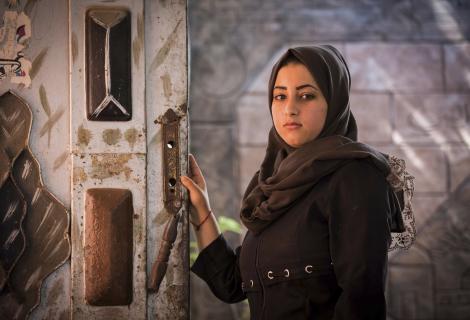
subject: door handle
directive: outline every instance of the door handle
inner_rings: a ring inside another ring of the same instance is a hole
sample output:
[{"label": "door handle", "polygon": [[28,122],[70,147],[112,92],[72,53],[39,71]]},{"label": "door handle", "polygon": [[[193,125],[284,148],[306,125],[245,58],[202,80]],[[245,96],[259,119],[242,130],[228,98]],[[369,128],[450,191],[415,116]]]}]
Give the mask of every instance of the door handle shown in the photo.
[{"label": "door handle", "polygon": [[162,118],[162,138],[163,166],[164,205],[168,212],[176,215],[182,206],[182,197],[180,177],[180,157],[179,134],[179,128],[180,118],[173,109],[168,109]]},{"label": "door handle", "polygon": [[164,207],[172,216],[165,226],[156,260],[153,264],[148,289],[158,291],[162,280],[166,273],[170,253],[177,236],[177,226],[181,216],[180,210],[182,206],[182,195],[180,177],[180,155],[179,134],[180,118],[171,107],[165,113],[161,119],[155,121],[155,123],[160,123],[162,127],[163,179],[163,195]]}]

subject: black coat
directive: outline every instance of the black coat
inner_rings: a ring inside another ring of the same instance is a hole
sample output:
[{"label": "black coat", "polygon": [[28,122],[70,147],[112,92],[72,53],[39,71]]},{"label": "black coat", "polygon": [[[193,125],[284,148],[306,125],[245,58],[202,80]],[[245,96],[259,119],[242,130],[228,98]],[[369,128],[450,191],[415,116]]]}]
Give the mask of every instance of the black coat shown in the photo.
[{"label": "black coat", "polygon": [[360,320],[371,319],[378,320],[386,318],[386,306],[384,294],[387,265],[387,252],[391,240],[390,227],[390,203],[393,192],[382,173],[366,160],[353,160],[319,182],[287,212],[257,236],[248,231],[241,246],[234,251],[228,245],[222,235],[201,251],[191,270],[204,280],[219,299],[232,304],[248,297],[252,319],[336,319]]}]

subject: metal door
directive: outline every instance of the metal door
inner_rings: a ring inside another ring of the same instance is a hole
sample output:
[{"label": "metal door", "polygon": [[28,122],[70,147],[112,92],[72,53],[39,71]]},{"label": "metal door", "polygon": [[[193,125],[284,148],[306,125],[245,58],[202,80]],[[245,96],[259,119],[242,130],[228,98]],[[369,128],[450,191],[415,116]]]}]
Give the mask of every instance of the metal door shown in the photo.
[{"label": "metal door", "polygon": [[0,36],[0,319],[187,319],[189,305],[187,264],[188,236],[185,195],[179,183],[179,175],[186,173],[188,136],[187,90],[188,80],[186,1],[118,0],[112,1],[72,0],[12,1],[0,2],[0,14],[3,18]]}]

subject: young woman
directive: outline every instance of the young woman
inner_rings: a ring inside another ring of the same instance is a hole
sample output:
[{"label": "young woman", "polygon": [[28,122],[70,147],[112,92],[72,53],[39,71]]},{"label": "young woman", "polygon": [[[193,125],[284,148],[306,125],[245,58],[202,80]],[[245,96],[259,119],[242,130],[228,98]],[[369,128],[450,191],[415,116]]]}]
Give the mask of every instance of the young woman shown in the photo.
[{"label": "young woman", "polygon": [[329,45],[290,48],[273,67],[268,90],[273,127],[270,131],[265,158],[249,184],[244,195],[240,215],[241,220],[248,230],[241,246],[233,251],[220,233],[210,205],[204,178],[194,158],[190,156],[191,177],[182,177],[182,183],[188,189],[194,210],[191,217],[201,252],[191,269],[208,284],[212,291],[219,299],[231,303],[248,298],[252,319],[386,319],[386,306],[384,294],[387,266],[387,254],[391,239],[391,231],[403,232],[400,202],[386,178],[390,171],[387,156],[367,145],[357,142],[357,127],[349,105],[350,75],[344,59],[337,49]]}]

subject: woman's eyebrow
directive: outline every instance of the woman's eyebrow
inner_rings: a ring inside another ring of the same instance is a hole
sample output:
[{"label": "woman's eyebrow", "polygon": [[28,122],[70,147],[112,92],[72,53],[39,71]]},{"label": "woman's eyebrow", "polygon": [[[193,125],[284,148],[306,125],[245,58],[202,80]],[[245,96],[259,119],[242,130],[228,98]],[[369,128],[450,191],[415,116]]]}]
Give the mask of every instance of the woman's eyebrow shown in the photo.
[{"label": "woman's eyebrow", "polygon": [[[297,87],[296,86],[296,90],[300,90],[304,88],[309,87],[314,88],[312,89],[319,91],[317,90],[319,89],[314,86],[310,84],[303,84],[305,85],[301,85]],[[287,90],[287,87],[283,86],[274,86],[273,90],[276,89]]]},{"label": "woman's eyebrow", "polygon": [[319,91],[317,90],[319,89],[314,86],[310,84],[306,84],[296,87],[297,91],[298,90],[302,89],[308,87],[314,88],[312,89]]}]

